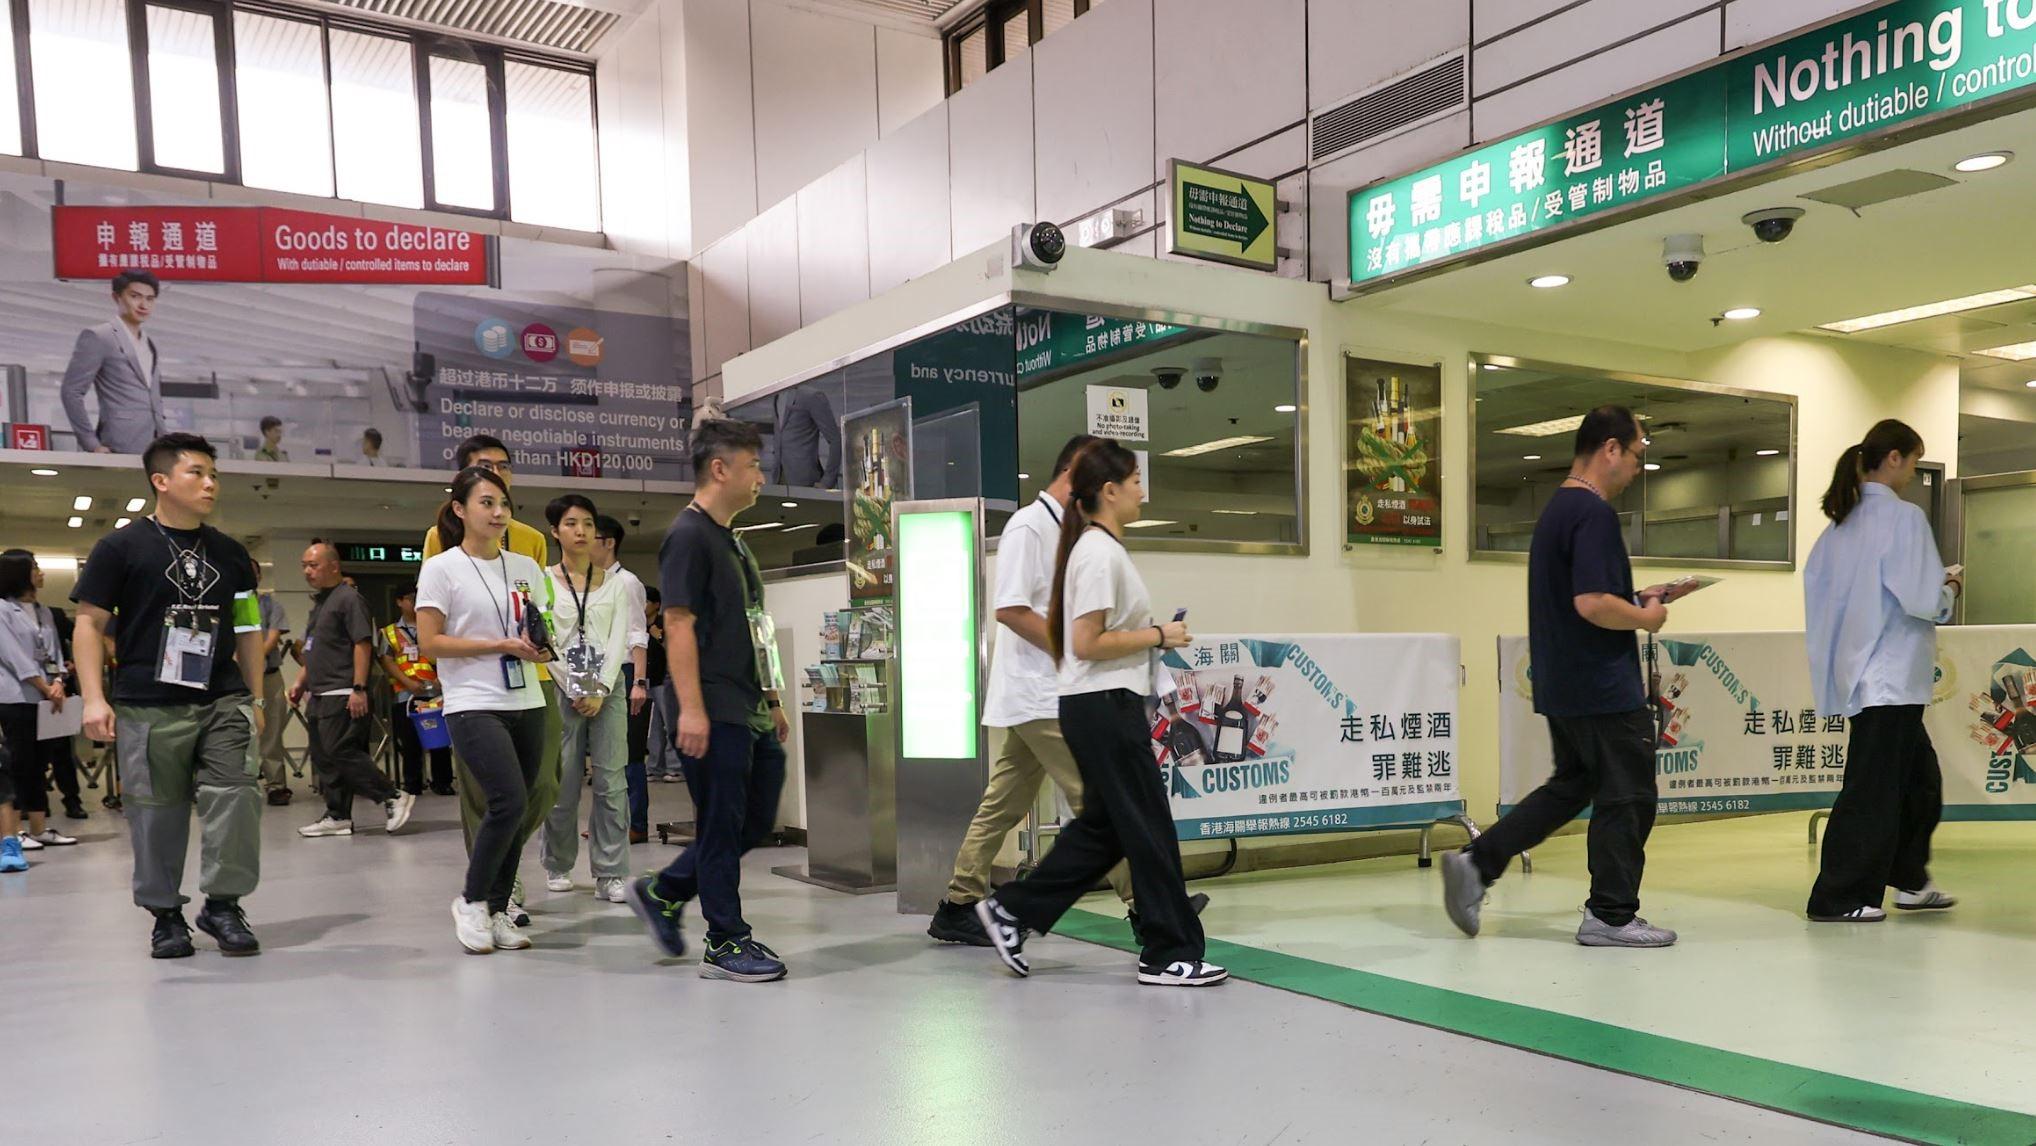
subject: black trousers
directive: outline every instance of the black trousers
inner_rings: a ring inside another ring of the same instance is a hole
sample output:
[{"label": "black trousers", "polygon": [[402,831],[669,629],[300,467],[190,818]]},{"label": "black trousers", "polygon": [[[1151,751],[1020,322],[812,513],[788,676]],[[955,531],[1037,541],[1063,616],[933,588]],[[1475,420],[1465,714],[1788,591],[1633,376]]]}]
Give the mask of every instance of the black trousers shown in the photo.
[{"label": "black trousers", "polygon": [[1585,906],[1600,922],[1621,928],[1637,915],[1647,842],[1656,815],[1656,731],[1652,713],[1644,708],[1622,713],[1581,717],[1547,717],[1554,752],[1554,775],[1470,845],[1469,852],[1487,883],[1497,880],[1514,857],[1534,847],[1589,807],[1592,811],[1587,847],[1592,892]]},{"label": "black trousers", "polygon": [[464,885],[464,897],[470,902],[486,902],[491,913],[506,910],[516,877],[517,860],[528,835],[522,826],[530,792],[538,778],[545,752],[546,711],[543,707],[514,711],[475,711],[447,714],[447,724],[456,749],[484,802],[485,812],[473,835]]},{"label": "black trousers", "polygon": [[[79,800],[81,793],[78,767],[72,737],[61,737],[45,742],[49,769],[57,790],[66,802]],[[73,694],[69,703],[84,703]]]},{"label": "black trousers", "polygon": [[309,720],[311,758],[330,815],[336,820],[351,820],[353,801],[358,795],[380,804],[396,795],[396,785],[374,765],[368,748],[373,723],[367,715],[355,720],[347,711],[347,695],[307,697],[305,707]]},{"label": "black trousers", "polygon": [[1863,906],[1881,906],[1886,886],[1908,891],[1921,890],[1929,881],[1930,842],[1942,811],[1942,784],[1939,763],[1923,722],[1923,705],[1870,707],[1851,719],[1847,765],[1842,788],[1825,831],[1820,873],[1809,899],[1808,912],[1813,915],[1841,915]]},{"label": "black trousers", "polygon": [[[403,790],[413,795],[420,794],[424,789],[426,751],[421,744],[408,705],[396,704],[391,706],[391,720],[400,760]],[[443,791],[453,786],[453,774],[450,748],[429,749],[430,783],[433,788]]]},{"label": "black trousers", "polygon": [[[22,815],[49,812],[47,758],[46,743],[36,739],[39,705],[34,703],[0,704],[0,738],[4,738],[7,757],[6,763],[14,790],[14,804]],[[83,703],[74,699],[71,703]]]},{"label": "black trousers", "polygon": [[1123,860],[1128,866],[1144,942],[1141,964],[1162,967],[1173,961],[1200,961],[1205,953],[1205,936],[1188,898],[1169,800],[1160,769],[1153,762],[1144,698],[1126,689],[1060,697],[1060,723],[1084,785],[1082,813],[1064,827],[1043,861],[1028,875],[996,890],[996,899],[1008,912],[1034,931],[1049,932],[1067,910]]}]

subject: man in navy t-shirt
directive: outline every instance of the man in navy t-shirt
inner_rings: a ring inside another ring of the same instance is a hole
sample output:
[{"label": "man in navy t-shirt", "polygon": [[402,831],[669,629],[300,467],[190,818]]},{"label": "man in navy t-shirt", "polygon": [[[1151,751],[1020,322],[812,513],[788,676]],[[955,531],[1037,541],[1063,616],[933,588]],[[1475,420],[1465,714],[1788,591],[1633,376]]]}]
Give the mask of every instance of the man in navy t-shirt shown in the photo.
[{"label": "man in navy t-shirt", "polygon": [[1634,414],[1621,406],[1603,406],[1585,415],[1577,432],[1573,466],[1539,517],[1530,550],[1528,583],[1531,668],[1535,709],[1548,720],[1554,756],[1553,776],[1464,850],[1444,855],[1445,905],[1452,921],[1469,936],[1478,934],[1484,894],[1512,860],[1591,807],[1588,846],[1591,892],[1576,941],[1589,946],[1666,947],[1677,935],[1637,917],[1639,886],[1656,805],[1656,725],[1644,691],[1634,631],[1658,632],[1667,621],[1666,587],[1652,587],[1636,597],[1619,515],[1612,505],[1640,472],[1646,443]]}]

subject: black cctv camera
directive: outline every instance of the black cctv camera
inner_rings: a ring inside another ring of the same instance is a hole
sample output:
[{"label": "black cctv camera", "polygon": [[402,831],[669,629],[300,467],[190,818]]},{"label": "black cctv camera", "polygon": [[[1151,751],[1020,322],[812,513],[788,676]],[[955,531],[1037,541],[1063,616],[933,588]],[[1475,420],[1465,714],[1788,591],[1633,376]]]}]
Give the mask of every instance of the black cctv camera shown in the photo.
[{"label": "black cctv camera", "polygon": [[1201,391],[1207,393],[1215,391],[1220,384],[1222,375],[1222,360],[1218,358],[1197,358],[1193,364],[1196,384]]},{"label": "black cctv camera", "polygon": [[1012,234],[1012,266],[1039,271],[1052,271],[1065,255],[1067,244],[1063,232],[1053,223],[1041,222],[1033,224],[1020,223],[1014,227]]},{"label": "black cctv camera", "polygon": [[627,525],[633,529],[641,527],[643,520],[641,514],[631,514],[626,518]]},{"label": "black cctv camera", "polygon": [[1742,217],[1742,222],[1751,227],[1755,235],[1761,242],[1771,244],[1783,242],[1792,234],[1795,222],[1806,214],[1803,209],[1790,207],[1756,210]]},{"label": "black cctv camera", "polygon": [[1663,244],[1662,260],[1672,281],[1678,283],[1686,283],[1695,278],[1705,257],[1703,236],[1699,234],[1679,234],[1666,237]]},{"label": "black cctv camera", "polygon": [[1168,366],[1154,367],[1150,372],[1154,375],[1157,384],[1164,390],[1171,390],[1177,388],[1183,379],[1185,372],[1182,368]]}]

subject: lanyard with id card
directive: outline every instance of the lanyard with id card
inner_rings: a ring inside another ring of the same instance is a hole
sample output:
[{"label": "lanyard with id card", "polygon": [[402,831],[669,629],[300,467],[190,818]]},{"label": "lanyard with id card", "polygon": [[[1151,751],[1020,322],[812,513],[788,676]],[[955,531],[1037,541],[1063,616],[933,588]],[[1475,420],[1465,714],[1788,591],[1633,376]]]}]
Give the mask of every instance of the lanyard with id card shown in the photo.
[{"label": "lanyard with id card", "polygon": [[169,577],[184,602],[165,608],[157,664],[156,681],[203,691],[211,686],[212,670],[219,643],[219,609],[201,601],[210,584],[205,577],[209,569],[203,553],[203,534],[189,547],[180,546],[153,516],[149,519],[172,553]]},{"label": "lanyard with id card", "polygon": [[[498,551],[506,600],[497,597],[492,584],[470,554],[465,555],[488,593],[502,627],[504,638],[513,638],[521,632],[520,617],[521,600],[511,585],[506,559],[506,551]],[[526,670],[522,659],[505,654],[500,659],[505,688],[511,691],[524,689],[526,682]]]},{"label": "lanyard with id card", "polygon": [[745,610],[756,662],[759,685],[764,691],[782,693],[785,687],[780,655],[776,639],[775,622],[763,605],[764,593],[754,558],[740,537],[731,533],[748,591]]}]

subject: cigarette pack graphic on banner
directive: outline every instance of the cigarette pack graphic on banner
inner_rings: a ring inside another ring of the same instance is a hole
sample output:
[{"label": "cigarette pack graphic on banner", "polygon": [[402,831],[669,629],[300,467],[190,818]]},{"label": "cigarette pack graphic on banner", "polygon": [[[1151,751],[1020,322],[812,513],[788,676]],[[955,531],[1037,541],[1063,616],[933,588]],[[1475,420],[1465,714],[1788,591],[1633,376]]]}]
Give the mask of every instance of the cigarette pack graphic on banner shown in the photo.
[{"label": "cigarette pack graphic on banner", "polygon": [[[1850,731],[1845,716],[1817,712],[1812,700],[1803,635],[1799,632],[1687,634],[1658,639],[1664,733],[1656,755],[1661,814],[1731,814],[1830,808],[1843,785]],[[1945,627],[1939,631],[1935,687],[1924,721],[1943,772],[1946,819],[2036,819],[2036,633],[2033,627]],[[1500,638],[1501,812],[1513,806],[1547,776],[1552,767],[1546,722],[1533,712],[1528,646],[1525,637]]]},{"label": "cigarette pack graphic on banner", "polygon": [[1184,839],[1329,832],[1424,824],[1463,811],[1457,783],[1458,640],[1442,635],[1316,636],[1210,637],[1163,656],[1177,690],[1159,699],[1153,720],[1153,752],[1168,782],[1178,837]]}]

